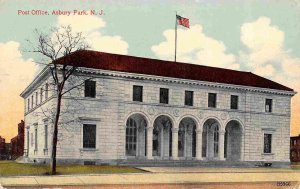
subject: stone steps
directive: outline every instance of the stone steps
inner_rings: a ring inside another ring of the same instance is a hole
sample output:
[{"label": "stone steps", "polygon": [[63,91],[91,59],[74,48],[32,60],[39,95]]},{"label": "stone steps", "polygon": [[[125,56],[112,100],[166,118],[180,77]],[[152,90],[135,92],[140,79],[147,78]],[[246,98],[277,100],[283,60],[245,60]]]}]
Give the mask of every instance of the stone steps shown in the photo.
[{"label": "stone steps", "polygon": [[189,160],[140,160],[136,159],[138,160],[125,160],[121,162],[119,162],[119,165],[137,167],[190,167],[197,166],[202,167],[200,166],[207,167],[254,167],[254,165],[248,162],[235,161],[209,161]]}]

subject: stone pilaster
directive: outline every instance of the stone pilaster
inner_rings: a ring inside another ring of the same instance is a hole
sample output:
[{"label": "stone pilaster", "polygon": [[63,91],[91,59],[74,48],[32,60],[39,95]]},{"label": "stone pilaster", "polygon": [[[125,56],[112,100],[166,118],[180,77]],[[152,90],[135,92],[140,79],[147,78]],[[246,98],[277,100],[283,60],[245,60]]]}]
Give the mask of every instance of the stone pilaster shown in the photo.
[{"label": "stone pilaster", "polygon": [[198,160],[202,160],[202,132],[204,131],[200,130],[196,130],[196,159]]},{"label": "stone pilaster", "polygon": [[224,155],[224,141],[225,131],[219,131],[219,160],[225,160]]},{"label": "stone pilaster", "polygon": [[147,152],[146,156],[147,154],[147,159],[153,159],[152,152],[152,147],[153,141],[152,143],[153,133],[153,127],[147,127]]},{"label": "stone pilaster", "polygon": [[173,160],[177,160],[178,158],[178,128],[173,128],[172,131],[172,158]]}]

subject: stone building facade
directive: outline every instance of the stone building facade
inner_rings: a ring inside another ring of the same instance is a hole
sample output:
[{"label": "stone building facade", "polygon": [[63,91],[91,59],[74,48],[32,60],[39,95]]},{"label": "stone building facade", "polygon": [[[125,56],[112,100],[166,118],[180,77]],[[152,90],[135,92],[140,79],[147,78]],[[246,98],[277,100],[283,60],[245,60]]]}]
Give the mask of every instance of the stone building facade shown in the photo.
[{"label": "stone building facade", "polygon": [[[295,93],[292,89],[251,73],[204,66],[119,55],[90,51],[79,51],[70,55],[76,60],[79,56],[81,61],[74,61],[72,65],[78,67],[77,71],[70,79],[66,86],[66,90],[81,82],[81,87],[76,87],[64,96],[62,108],[61,123],[59,129],[57,158],[59,162],[76,163],[90,162],[101,163],[116,163],[133,159],[156,160],[172,160],[177,161],[194,160],[200,163],[213,161],[244,162],[256,163],[261,162],[272,162],[276,164],[289,164],[291,98]],[[49,67],[44,69],[24,91],[21,95],[25,101],[25,147],[27,161],[47,162],[50,156],[53,110],[55,106],[55,97],[51,83],[51,76]],[[59,60],[55,63],[60,64]]]}]

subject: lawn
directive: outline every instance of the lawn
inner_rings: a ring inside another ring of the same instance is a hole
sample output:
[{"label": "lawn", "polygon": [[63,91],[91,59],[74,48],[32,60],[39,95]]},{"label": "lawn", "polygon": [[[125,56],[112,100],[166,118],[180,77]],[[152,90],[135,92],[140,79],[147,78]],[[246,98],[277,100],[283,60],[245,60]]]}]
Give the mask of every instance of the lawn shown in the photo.
[{"label": "lawn", "polygon": [[[106,173],[134,173],[143,172],[143,171],[135,168],[122,166],[98,165],[58,165],[57,168],[57,173],[58,175],[69,174],[85,174]],[[0,177],[3,176],[11,176],[32,175],[48,175],[51,168],[47,165],[25,164],[17,163],[13,161],[0,161]]]}]

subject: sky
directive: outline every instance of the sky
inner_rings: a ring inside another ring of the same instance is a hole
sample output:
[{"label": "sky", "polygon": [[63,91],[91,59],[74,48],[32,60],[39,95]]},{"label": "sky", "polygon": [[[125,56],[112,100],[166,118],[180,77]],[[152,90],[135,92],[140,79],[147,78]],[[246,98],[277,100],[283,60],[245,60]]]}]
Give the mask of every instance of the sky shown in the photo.
[{"label": "sky", "polygon": [[[71,25],[74,31],[82,32],[93,50],[144,57],[168,60],[174,60],[174,30],[176,13],[190,19],[190,29],[178,26],[178,43],[177,60],[182,62],[219,67],[251,72],[283,84],[300,93],[300,0],[188,0],[123,0],[110,1],[102,0],[0,0],[0,100],[0,135],[8,140],[17,134],[17,125],[24,116],[24,101],[19,95],[41,69],[41,65],[35,64],[41,57],[36,54],[28,52],[32,47],[26,40],[35,41],[34,29],[47,32],[52,27],[63,25]],[[296,94],[292,99],[291,135],[298,135],[300,131],[300,95]],[[104,14],[98,15],[73,15],[74,11],[86,10],[88,14],[91,9]],[[71,15],[53,15],[52,11],[71,11]],[[49,15],[32,15],[39,11],[48,11]],[[30,11],[30,15],[25,14]]]}]

